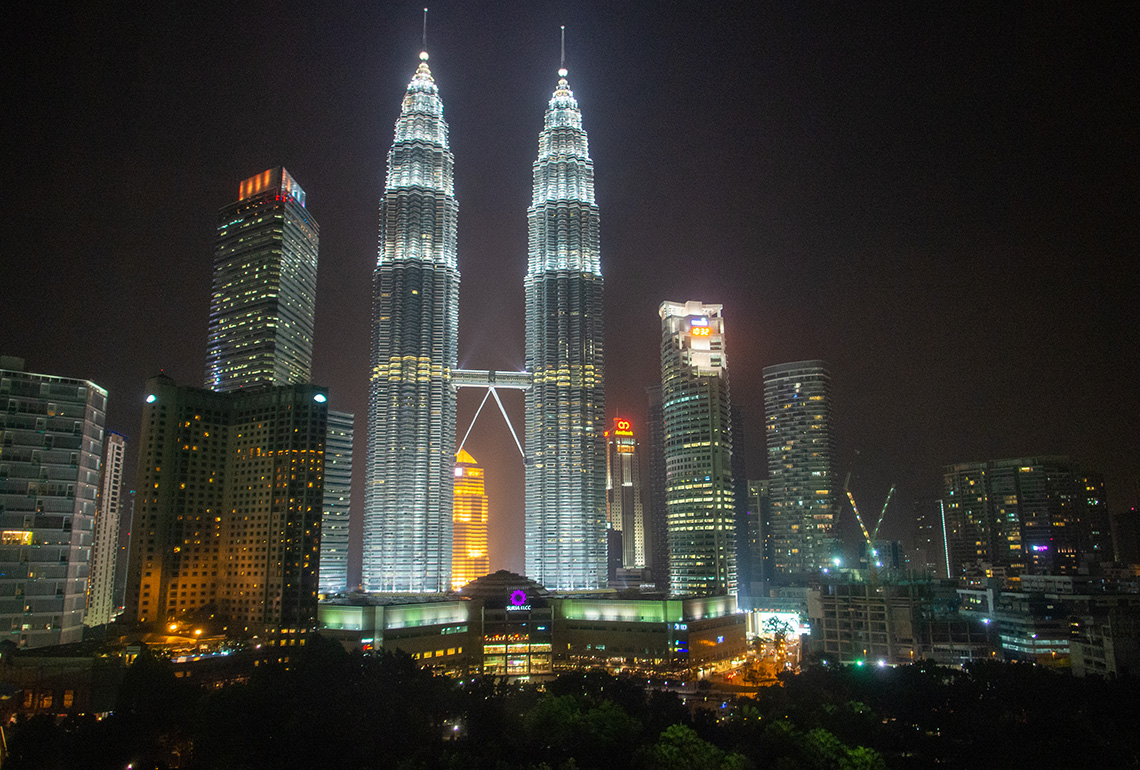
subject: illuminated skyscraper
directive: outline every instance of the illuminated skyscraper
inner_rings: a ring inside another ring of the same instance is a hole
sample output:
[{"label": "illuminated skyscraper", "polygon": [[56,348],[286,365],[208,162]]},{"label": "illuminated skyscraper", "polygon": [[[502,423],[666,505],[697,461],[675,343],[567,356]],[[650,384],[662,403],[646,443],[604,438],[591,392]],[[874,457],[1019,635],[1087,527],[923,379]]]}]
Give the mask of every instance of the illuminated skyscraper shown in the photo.
[{"label": "illuminated skyscraper", "polygon": [[107,431],[104,456],[101,472],[96,514],[92,544],[90,574],[87,591],[87,603],[84,624],[91,627],[109,624],[118,613],[115,601],[115,582],[119,550],[119,534],[121,503],[121,491],[126,445],[125,437],[119,433]]},{"label": "illuminated skyscraper", "polygon": [[1043,456],[954,464],[944,468],[944,492],[942,503],[945,514],[949,570],[953,577],[979,570],[1007,575],[1030,574],[1075,574],[1083,567],[1108,559],[1102,534],[1104,489],[1099,474],[1083,472],[1078,465],[1065,456]]},{"label": "illuminated skyscraper", "polygon": [[456,415],[455,396],[449,381],[457,360],[459,270],[457,266],[457,207],[453,183],[453,165],[442,103],[424,54],[404,98],[388,160],[387,180],[380,206],[379,249],[374,285],[364,524],[363,582],[366,590],[396,592],[443,592],[451,584],[453,471]]},{"label": "illuminated skyscraper", "polygon": [[323,508],[320,555],[319,586],[320,593],[335,593],[345,591],[348,583],[347,558],[349,532],[354,424],[354,414],[329,410],[327,422],[327,434],[325,446]]},{"label": "illuminated skyscraper", "polygon": [[108,392],[90,381],[26,372],[23,359],[0,355],[0,587],[0,635],[24,648],[81,642],[100,466]]},{"label": "illuminated skyscraper", "polygon": [[313,384],[251,388],[221,393],[179,385],[161,374],[149,379],[139,439],[138,482],[125,613],[131,623],[180,622],[211,612],[226,620],[230,631],[266,635],[271,642],[296,643],[316,622],[328,393]]},{"label": "illuminated skyscraper", "polygon": [[662,402],[670,574],[670,592],[675,595],[736,593],[736,514],[732,462],[731,413],[722,306],[691,301],[686,303],[663,302],[659,310],[661,321]]},{"label": "illuminated skyscraper", "polygon": [[567,82],[565,70],[559,70],[559,81],[548,106],[533,172],[533,198],[528,213],[528,268],[525,280],[526,322],[526,370],[532,374],[532,386],[526,395],[526,575],[552,590],[592,589],[606,585],[603,281],[600,268],[599,213],[594,197],[593,170],[580,110]]},{"label": "illuminated skyscraper", "polygon": [[242,181],[239,188],[239,200],[219,211],[208,341],[205,388],[224,392],[263,383],[283,385],[309,382],[311,373],[318,250],[318,225],[305,208],[306,194],[284,168],[277,167]]},{"label": "illuminated skyscraper", "polygon": [[795,582],[817,574],[839,554],[836,524],[838,509],[834,471],[835,447],[832,429],[830,378],[826,363],[820,361],[802,361],[763,368],[766,437],[771,513],[771,572],[765,577],[776,582]]},{"label": "illuminated skyscraper", "polygon": [[457,453],[454,472],[453,545],[452,568],[452,588],[458,589],[470,582],[490,573],[488,542],[488,499],[485,493],[484,471],[464,449]]},{"label": "illuminated skyscraper", "polygon": [[607,444],[607,482],[606,486],[607,520],[610,531],[621,533],[620,567],[627,569],[642,569],[646,568],[645,528],[641,489],[641,468],[640,445],[634,435],[630,421],[622,418],[614,418],[612,429],[606,432]]}]

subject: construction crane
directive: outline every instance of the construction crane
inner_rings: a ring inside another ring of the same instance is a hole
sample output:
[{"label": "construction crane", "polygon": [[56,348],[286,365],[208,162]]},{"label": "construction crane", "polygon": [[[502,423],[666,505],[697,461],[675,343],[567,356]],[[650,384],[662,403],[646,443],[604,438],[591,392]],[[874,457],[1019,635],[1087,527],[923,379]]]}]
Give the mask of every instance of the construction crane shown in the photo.
[{"label": "construction crane", "polygon": [[877,579],[877,568],[882,565],[878,560],[878,554],[874,544],[884,519],[886,511],[895,490],[895,485],[891,486],[873,531],[869,531],[857,507],[854,497],[845,484],[845,491],[867,544],[868,550],[868,573]]}]

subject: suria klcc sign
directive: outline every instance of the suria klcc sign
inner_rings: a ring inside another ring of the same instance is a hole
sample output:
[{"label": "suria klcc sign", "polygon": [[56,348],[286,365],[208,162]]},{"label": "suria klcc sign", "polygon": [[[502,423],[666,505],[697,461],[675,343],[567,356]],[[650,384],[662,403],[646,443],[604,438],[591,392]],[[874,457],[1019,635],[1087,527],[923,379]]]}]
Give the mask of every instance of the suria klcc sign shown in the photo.
[{"label": "suria klcc sign", "polygon": [[508,611],[528,611],[531,609],[526,592],[520,588],[511,593],[506,609]]}]

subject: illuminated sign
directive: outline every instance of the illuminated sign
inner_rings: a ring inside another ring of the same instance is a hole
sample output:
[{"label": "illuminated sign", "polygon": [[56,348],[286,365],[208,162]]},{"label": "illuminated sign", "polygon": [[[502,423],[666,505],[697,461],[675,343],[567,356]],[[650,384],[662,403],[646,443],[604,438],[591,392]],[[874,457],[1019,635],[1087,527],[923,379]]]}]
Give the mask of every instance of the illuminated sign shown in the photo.
[{"label": "illuminated sign", "polygon": [[517,589],[510,594],[509,604],[505,608],[509,611],[529,611],[531,608],[527,601],[527,595],[522,589]]},{"label": "illuminated sign", "polygon": [[626,453],[633,454],[635,450],[632,445],[624,444],[619,444],[616,448],[618,453]]},{"label": "illuminated sign", "polygon": [[690,326],[708,326],[710,321],[705,317],[694,317],[690,319]]},{"label": "illuminated sign", "polygon": [[614,424],[615,428],[613,433],[618,436],[633,436],[631,428],[631,424],[628,420],[622,419],[615,419]]},{"label": "illuminated sign", "polygon": [[703,327],[695,326],[690,329],[690,333],[695,337],[709,337],[711,334],[711,328],[706,326]]}]

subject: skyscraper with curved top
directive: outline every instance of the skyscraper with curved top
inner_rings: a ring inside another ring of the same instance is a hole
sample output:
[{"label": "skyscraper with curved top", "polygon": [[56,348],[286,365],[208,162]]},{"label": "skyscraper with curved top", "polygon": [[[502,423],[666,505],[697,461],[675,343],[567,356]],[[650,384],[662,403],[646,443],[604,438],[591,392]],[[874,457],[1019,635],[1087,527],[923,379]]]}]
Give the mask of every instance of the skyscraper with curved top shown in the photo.
[{"label": "skyscraper with curved top", "polygon": [[603,281],[600,268],[599,213],[594,196],[593,169],[581,115],[563,70],[546,112],[533,174],[533,200],[528,212],[528,268],[525,280],[526,322],[526,370],[532,374],[532,386],[526,397],[526,572],[529,577],[554,590],[588,589],[605,585],[606,579],[603,299]]},{"label": "skyscraper with curved top", "polygon": [[404,97],[387,166],[387,179],[380,207],[378,260],[374,276],[373,322],[367,443],[363,580],[366,591],[435,592],[449,589],[452,551],[452,470],[455,453],[455,396],[448,381],[457,361],[459,271],[457,264],[457,204],[454,194],[452,156],[439,93],[424,54]]}]

